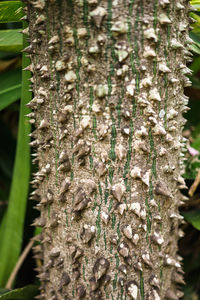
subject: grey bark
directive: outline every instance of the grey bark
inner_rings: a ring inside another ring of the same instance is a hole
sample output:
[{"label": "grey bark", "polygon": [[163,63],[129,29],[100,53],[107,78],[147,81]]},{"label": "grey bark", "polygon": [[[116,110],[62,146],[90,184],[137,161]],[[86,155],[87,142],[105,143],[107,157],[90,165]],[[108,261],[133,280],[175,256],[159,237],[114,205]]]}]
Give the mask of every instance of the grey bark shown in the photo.
[{"label": "grey bark", "polygon": [[28,105],[33,109],[30,122],[35,124],[36,129],[32,134],[33,140],[30,144],[37,149],[35,153],[39,168],[32,183],[35,189],[31,197],[39,202],[36,206],[41,212],[41,216],[35,221],[35,225],[43,227],[40,246],[35,249],[37,257],[42,258],[43,262],[39,275],[41,282],[41,292],[40,299],[156,299],[177,299],[181,298],[180,286],[183,282],[181,266],[181,258],[177,253],[177,240],[182,233],[178,227],[182,220],[177,208],[184,198],[179,191],[186,186],[181,175],[183,165],[181,148],[185,146],[181,133],[184,122],[182,114],[186,109],[187,98],[183,93],[184,86],[189,86],[187,62],[191,55],[186,47],[190,42],[188,35],[188,1],[156,0],[116,0],[48,1],[40,0],[27,2],[31,46],[26,50],[31,54],[32,63],[29,68],[33,73],[33,82],[34,98]]}]

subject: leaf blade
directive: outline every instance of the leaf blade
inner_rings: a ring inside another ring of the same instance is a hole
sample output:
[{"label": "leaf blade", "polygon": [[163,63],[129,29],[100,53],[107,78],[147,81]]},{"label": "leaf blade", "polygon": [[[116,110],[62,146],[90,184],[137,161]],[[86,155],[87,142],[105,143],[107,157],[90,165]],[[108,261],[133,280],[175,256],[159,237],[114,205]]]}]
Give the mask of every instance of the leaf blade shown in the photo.
[{"label": "leaf blade", "polygon": [[19,53],[23,48],[23,38],[21,34],[19,33],[19,29],[9,29],[7,30],[0,30],[0,51],[5,52],[10,52]]},{"label": "leaf blade", "polygon": [[[30,110],[24,105],[31,100],[32,95],[29,91],[29,85],[30,71],[22,71],[22,88],[20,108],[20,114],[18,134],[17,145],[13,175],[9,199],[9,203],[7,211],[2,221],[0,231],[0,238],[1,242],[0,247],[0,257],[4,259],[0,259],[0,286],[5,286],[9,276],[17,261],[20,253],[22,243],[25,215],[29,185],[30,167],[30,149],[29,145],[30,139],[29,135],[30,131],[30,125],[25,116]],[[30,63],[28,57],[23,53],[22,67],[23,69]],[[27,45],[24,41],[25,48]]]},{"label": "leaf blade", "polygon": [[0,2],[0,23],[15,22],[20,22],[20,20],[23,16],[24,15],[22,7],[22,2],[20,1],[3,1],[5,2]]},{"label": "leaf blade", "polygon": [[0,73],[0,80],[1,84],[0,89],[0,111],[12,103],[19,99],[20,99],[21,93],[21,69],[16,69],[14,70],[10,70],[6,72]]},{"label": "leaf blade", "polygon": [[0,296],[0,300],[11,300],[15,299],[24,300],[31,300],[38,294],[38,290],[37,286],[33,285],[29,285],[22,288],[15,289],[11,291],[6,292],[1,295]]},{"label": "leaf blade", "polygon": [[183,215],[187,221],[193,225],[193,227],[194,227],[199,230],[200,230],[200,211],[198,210],[199,211],[195,210],[197,211],[183,212],[182,213]]}]

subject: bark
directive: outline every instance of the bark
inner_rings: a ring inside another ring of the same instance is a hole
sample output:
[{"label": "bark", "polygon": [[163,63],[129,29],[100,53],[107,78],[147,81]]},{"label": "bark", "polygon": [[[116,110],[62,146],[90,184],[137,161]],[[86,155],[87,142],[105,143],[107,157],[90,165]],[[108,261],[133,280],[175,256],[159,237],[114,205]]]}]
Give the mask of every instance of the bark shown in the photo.
[{"label": "bark", "polygon": [[30,122],[35,124],[31,145],[36,148],[35,159],[40,167],[32,183],[35,188],[31,198],[38,201],[37,207],[41,212],[41,216],[35,221],[35,225],[43,227],[41,237],[41,245],[34,250],[43,261],[39,276],[41,283],[41,292],[40,299],[156,299],[178,299],[183,295],[179,290],[182,283],[181,257],[177,253],[177,240],[182,233],[178,227],[182,219],[178,211],[178,206],[184,198],[179,191],[186,186],[181,175],[183,164],[181,151],[185,144],[180,131],[185,122],[181,114],[186,110],[187,98],[183,93],[184,86],[189,86],[187,62],[191,53],[185,48],[190,42],[188,36],[188,1],[148,0],[112,0],[49,1],[39,0],[27,2],[31,46],[25,50],[31,54],[32,63],[29,68],[33,73],[33,84],[34,98],[28,105],[34,110],[30,115]]}]

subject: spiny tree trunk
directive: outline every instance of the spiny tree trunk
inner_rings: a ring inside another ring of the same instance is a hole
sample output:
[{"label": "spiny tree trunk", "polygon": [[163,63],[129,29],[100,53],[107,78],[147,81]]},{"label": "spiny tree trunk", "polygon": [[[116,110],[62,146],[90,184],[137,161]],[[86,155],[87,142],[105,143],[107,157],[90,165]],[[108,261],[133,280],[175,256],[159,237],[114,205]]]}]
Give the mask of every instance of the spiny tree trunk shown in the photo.
[{"label": "spiny tree trunk", "polygon": [[32,63],[34,99],[28,104],[33,110],[30,122],[35,124],[36,129],[32,134],[33,140],[30,144],[35,147],[39,168],[33,181],[34,191],[31,198],[38,200],[37,208],[41,211],[41,216],[35,221],[35,225],[43,227],[41,238],[43,265],[40,270],[41,288],[40,299],[154,299],[179,299],[182,294],[179,290],[179,285],[183,283],[180,259],[177,253],[177,240],[181,233],[178,227],[181,220],[178,209],[182,197],[179,190],[185,187],[184,181],[180,174],[183,163],[181,149],[184,145],[181,131],[184,121],[182,114],[186,109],[187,98],[183,93],[183,88],[189,84],[186,63],[191,53],[185,48],[190,41],[188,37],[188,1],[166,0],[68,0],[26,1],[31,45],[25,50],[31,54]]}]

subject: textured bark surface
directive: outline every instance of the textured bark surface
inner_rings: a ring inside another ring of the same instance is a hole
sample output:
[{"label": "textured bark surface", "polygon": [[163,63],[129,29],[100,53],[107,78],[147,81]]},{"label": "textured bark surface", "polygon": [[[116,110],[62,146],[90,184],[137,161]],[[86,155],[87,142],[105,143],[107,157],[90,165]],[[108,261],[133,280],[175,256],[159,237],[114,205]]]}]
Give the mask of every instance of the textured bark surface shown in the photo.
[{"label": "textured bark surface", "polygon": [[36,129],[32,134],[33,140],[31,145],[36,148],[35,160],[39,162],[39,169],[33,181],[34,191],[31,198],[38,200],[37,208],[41,211],[41,217],[35,221],[35,225],[44,227],[41,235],[42,245],[42,253],[36,250],[43,261],[39,276],[42,281],[40,299],[107,299],[111,300],[124,299],[178,299],[181,295],[179,285],[183,283],[180,258],[177,254],[177,238],[182,234],[178,228],[181,218],[178,212],[178,206],[182,197],[179,190],[185,186],[183,178],[180,176],[183,163],[181,149],[185,144],[180,132],[184,122],[182,115],[186,108],[187,99],[183,94],[183,88],[189,84],[186,63],[191,53],[185,48],[191,41],[187,38],[188,26],[188,1],[156,0],[115,0],[45,1],[28,1],[29,30],[31,45],[27,50],[31,55],[32,63],[34,99],[28,105],[34,110],[30,115],[30,122],[35,124]]}]

